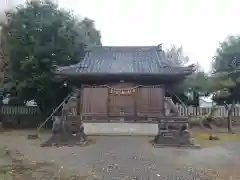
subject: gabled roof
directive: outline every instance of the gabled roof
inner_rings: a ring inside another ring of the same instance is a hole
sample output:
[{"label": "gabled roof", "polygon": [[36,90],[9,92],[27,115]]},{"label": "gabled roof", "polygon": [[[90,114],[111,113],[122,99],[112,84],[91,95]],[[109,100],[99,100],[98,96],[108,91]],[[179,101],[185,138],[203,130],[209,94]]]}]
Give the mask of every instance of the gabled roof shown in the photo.
[{"label": "gabled roof", "polygon": [[58,74],[66,75],[97,74],[131,74],[152,74],[156,75],[159,74],[170,75],[177,74],[175,75],[182,74],[187,75],[191,74],[194,70],[194,66],[182,67],[178,67],[169,61],[167,59],[165,53],[161,48],[161,46],[102,46],[100,47],[94,47],[91,51],[87,52],[85,58],[77,64],[71,66],[59,67],[57,73]]}]

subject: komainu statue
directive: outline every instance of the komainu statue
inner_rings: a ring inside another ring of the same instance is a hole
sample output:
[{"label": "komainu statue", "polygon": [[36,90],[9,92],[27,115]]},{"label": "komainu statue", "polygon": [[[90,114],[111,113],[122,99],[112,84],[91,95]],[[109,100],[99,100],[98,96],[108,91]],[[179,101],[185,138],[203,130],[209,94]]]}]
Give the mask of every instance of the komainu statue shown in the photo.
[{"label": "komainu statue", "polygon": [[195,143],[191,133],[189,130],[188,125],[188,117],[180,116],[177,106],[174,103],[171,98],[167,97],[166,96],[164,104],[165,112],[165,117],[160,118],[160,120],[158,124],[158,133],[154,140],[154,144],[157,146],[175,146],[194,147],[198,147]]},{"label": "komainu statue", "polygon": [[54,116],[53,119],[53,123],[52,132],[53,134],[57,134],[61,133],[62,129],[62,121],[58,116]]},{"label": "komainu statue", "polygon": [[179,112],[177,107],[174,103],[172,99],[173,98],[167,97],[165,97],[165,103],[164,101],[165,111],[165,116],[179,116]]},{"label": "komainu statue", "polygon": [[73,102],[71,97],[70,100],[66,101],[62,104],[62,111],[61,116],[54,116],[53,121],[52,136],[49,140],[42,144],[42,146],[49,146],[58,145],[56,146],[69,145],[71,146],[76,145],[83,145],[87,143],[87,137],[85,133],[84,132],[84,127],[80,116],[78,116],[74,115],[73,110],[76,107],[74,101]]}]

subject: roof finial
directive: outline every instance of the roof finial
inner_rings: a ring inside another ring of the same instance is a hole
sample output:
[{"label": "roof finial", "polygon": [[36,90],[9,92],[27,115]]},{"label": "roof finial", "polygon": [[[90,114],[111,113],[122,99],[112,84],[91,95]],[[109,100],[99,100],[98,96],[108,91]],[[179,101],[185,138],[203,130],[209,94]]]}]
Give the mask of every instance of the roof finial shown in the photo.
[{"label": "roof finial", "polygon": [[158,45],[157,46],[157,51],[162,51],[162,43]]}]

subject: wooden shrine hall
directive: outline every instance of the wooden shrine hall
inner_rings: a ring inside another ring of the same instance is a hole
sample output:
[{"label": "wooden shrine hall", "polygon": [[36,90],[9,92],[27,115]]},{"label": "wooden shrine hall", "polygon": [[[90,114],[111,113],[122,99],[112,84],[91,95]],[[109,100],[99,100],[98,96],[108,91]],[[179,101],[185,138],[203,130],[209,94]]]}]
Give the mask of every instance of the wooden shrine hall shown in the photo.
[{"label": "wooden shrine hall", "polygon": [[165,53],[160,46],[120,47],[97,47],[87,53],[85,57],[82,61],[75,65],[59,68],[57,73],[59,77],[63,78],[70,84],[74,86],[78,89],[77,102],[77,114],[82,116],[83,120],[99,119],[100,120],[116,120],[120,117],[125,117],[125,120],[140,120],[146,117],[160,117],[165,115],[164,104],[165,90],[174,88],[177,84],[182,82],[187,75],[191,74],[194,70],[194,66],[183,67],[179,67],[175,65],[167,59]]},{"label": "wooden shrine hall", "polygon": [[180,67],[168,60],[165,53],[162,49],[161,45],[156,46],[107,46],[95,47],[86,53],[85,58],[75,65],[59,67],[56,72],[56,77],[63,79],[71,86],[77,89],[76,104],[76,115],[69,115],[69,119],[74,119],[82,125],[82,121],[98,121],[129,122],[127,121],[141,122],[151,119],[157,123],[161,123],[164,127],[158,127],[166,130],[168,129],[165,125],[173,119],[179,119],[177,123],[186,123],[187,119],[182,120],[178,117],[176,108],[170,119],[165,117],[170,114],[166,114],[166,100],[173,109],[174,104],[171,99],[165,98],[166,90],[170,90],[183,81],[186,77],[195,71],[195,66],[191,65],[186,67]]}]

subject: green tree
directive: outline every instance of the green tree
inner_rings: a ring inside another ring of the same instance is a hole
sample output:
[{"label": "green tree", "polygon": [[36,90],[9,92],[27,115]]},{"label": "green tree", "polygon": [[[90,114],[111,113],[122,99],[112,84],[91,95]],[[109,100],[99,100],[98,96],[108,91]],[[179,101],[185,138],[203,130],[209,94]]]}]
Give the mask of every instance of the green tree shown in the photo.
[{"label": "green tree", "polygon": [[240,71],[239,67],[240,63],[240,37],[236,36],[237,37],[231,36],[221,43],[217,51],[215,59],[213,63],[213,68],[212,66],[213,73],[211,81],[211,86],[209,86],[210,90],[208,91],[213,92],[213,98],[216,103],[225,105],[225,106],[228,111],[228,131],[232,133],[232,112],[235,106],[235,102],[239,102],[240,98],[239,89],[240,91]]},{"label": "green tree", "polygon": [[[178,47],[175,45],[170,45],[172,46],[168,49],[166,49],[166,57],[169,62],[174,65],[181,66],[183,66],[188,62],[189,58],[183,53],[183,49],[182,47]],[[183,104],[188,104],[188,98],[185,94],[184,91],[186,90],[182,84],[183,83],[176,85],[178,86],[176,89],[176,86],[172,87],[169,87],[169,92],[168,90],[167,96],[171,96],[174,102],[177,103],[181,103],[179,104],[185,103]]]},{"label": "green tree", "polygon": [[[194,105],[197,107],[199,104],[199,96],[203,96],[207,94],[205,87],[206,86],[208,81],[207,82],[208,77],[206,73],[200,69],[199,65],[197,63],[196,67],[197,71],[191,75],[186,78],[184,82],[181,82],[181,84],[178,84],[178,88],[174,87],[172,91],[177,95],[173,96],[173,101],[180,103],[184,103],[186,105]],[[175,65],[180,66],[185,66],[189,61],[189,57],[185,55],[183,51],[183,47],[178,47],[174,45],[173,45],[168,49],[166,51],[166,55],[167,59]]]},{"label": "green tree", "polygon": [[91,47],[95,45],[101,45],[101,39],[100,32],[95,29],[94,23],[91,19],[86,18],[81,21],[74,17],[71,13],[59,8],[58,5],[50,1],[28,1],[25,6],[19,6],[15,12],[7,12],[8,20],[6,26],[8,30],[5,34],[6,38],[7,50],[9,61],[9,66],[10,74],[9,81],[12,87],[13,94],[23,101],[31,100],[35,100],[42,112],[46,115],[50,113],[54,107],[62,101],[71,90],[69,87],[65,87],[63,82],[59,82],[55,81],[53,72],[58,65],[69,65],[78,62],[85,54],[86,47]]}]

